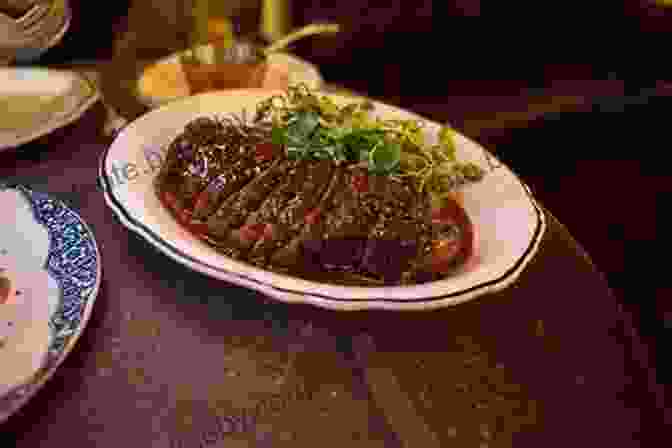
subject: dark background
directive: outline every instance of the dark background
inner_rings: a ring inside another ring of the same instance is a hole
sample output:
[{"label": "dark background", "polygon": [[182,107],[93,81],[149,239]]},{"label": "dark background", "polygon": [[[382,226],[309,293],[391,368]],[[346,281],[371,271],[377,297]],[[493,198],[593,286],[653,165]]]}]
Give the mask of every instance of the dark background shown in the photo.
[{"label": "dark background", "polygon": [[[650,346],[652,355],[660,351],[662,338],[672,325],[671,289],[665,281],[667,239],[661,210],[671,193],[667,164],[661,161],[670,146],[668,135],[672,73],[670,67],[672,8],[663,8],[644,0],[589,2],[573,0],[559,2],[472,0],[433,1],[345,0],[293,0],[292,11],[294,26],[325,20],[341,23],[344,31],[335,37],[310,39],[297,44],[295,52],[320,66],[326,80],[408,108],[437,120],[450,120],[465,133],[493,150],[530,184],[542,202],[563,222],[592,256],[628,310],[636,316],[640,331]],[[116,33],[123,31],[130,1],[101,1],[73,0],[74,24],[62,44],[45,55],[45,62],[112,57]],[[571,107],[558,112],[552,107],[533,114],[526,101],[532,94],[546,98],[551,106],[569,95],[576,100]],[[514,126],[504,123],[500,111],[522,107],[523,120]],[[445,105],[461,100],[460,113],[447,114]],[[670,373],[659,362],[659,380],[669,383]],[[474,127],[472,117],[486,117]]]}]

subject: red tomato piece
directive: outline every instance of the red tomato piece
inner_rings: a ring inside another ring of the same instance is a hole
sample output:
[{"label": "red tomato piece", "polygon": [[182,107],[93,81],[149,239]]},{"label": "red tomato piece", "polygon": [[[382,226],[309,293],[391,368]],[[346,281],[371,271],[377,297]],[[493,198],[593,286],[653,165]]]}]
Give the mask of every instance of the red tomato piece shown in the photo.
[{"label": "red tomato piece", "polygon": [[163,199],[165,204],[172,210],[175,211],[177,208],[177,200],[175,196],[171,193],[167,191],[165,191],[163,195]]},{"label": "red tomato piece", "polygon": [[480,262],[480,247],[478,235],[475,227],[473,225],[471,228],[471,237],[472,235],[471,244],[471,250],[462,268],[464,272],[472,271]]},{"label": "red tomato piece", "polygon": [[307,213],[304,219],[304,222],[309,225],[313,225],[318,223],[320,221],[321,217],[320,210],[318,209],[313,209]]},{"label": "red tomato piece", "polygon": [[266,224],[262,223],[257,223],[253,224],[247,224],[240,228],[240,236],[244,239],[250,241],[254,241],[260,239],[264,234],[266,230]]},{"label": "red tomato piece", "polygon": [[446,202],[443,208],[433,210],[432,215],[432,220],[437,222],[459,224],[467,219],[466,214],[463,208],[459,205],[457,201],[451,199]]},{"label": "red tomato piece", "polygon": [[[171,192],[164,192],[163,197],[163,202],[170,210],[180,224],[192,233],[204,233],[208,230],[208,226],[206,223],[198,222],[192,222],[192,214],[187,210],[180,210],[178,206],[176,197]],[[202,192],[198,200],[203,194]]]},{"label": "red tomato piece", "polygon": [[199,193],[195,202],[194,209],[195,210],[197,210],[206,205],[209,198],[209,193],[206,187],[200,194]]},{"label": "red tomato piece", "polygon": [[261,237],[265,239],[271,239],[273,238],[274,230],[274,225],[270,223],[267,223],[264,227],[262,236]]},{"label": "red tomato piece", "polygon": [[207,233],[208,228],[209,228],[207,224],[202,222],[191,222],[185,225],[191,233],[200,234]]},{"label": "red tomato piece", "polygon": [[269,143],[258,143],[255,148],[255,160],[260,161],[271,160],[275,155],[277,151],[276,145]]},{"label": "red tomato piece", "polygon": [[434,246],[432,267],[435,272],[442,272],[450,268],[451,261],[460,256],[467,267],[472,268],[475,261],[475,252],[477,248],[477,243],[475,235],[475,229],[472,222],[465,211],[456,200],[450,200],[444,207],[438,210],[434,210],[432,214],[432,220],[437,223],[444,223],[453,224],[459,226],[461,233],[460,241],[452,242],[434,242]]},{"label": "red tomato piece", "polygon": [[360,193],[364,193],[369,191],[368,179],[368,175],[355,175],[352,179],[352,186],[354,190]]}]

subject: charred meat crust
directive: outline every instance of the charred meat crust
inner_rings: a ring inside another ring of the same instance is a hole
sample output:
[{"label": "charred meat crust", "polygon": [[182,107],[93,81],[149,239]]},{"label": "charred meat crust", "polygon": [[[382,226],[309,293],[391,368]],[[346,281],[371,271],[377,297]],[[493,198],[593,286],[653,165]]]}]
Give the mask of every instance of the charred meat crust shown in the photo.
[{"label": "charred meat crust", "polygon": [[421,230],[420,225],[422,221],[418,220],[417,211],[417,205],[419,198],[410,185],[389,181],[378,211],[378,218],[370,233],[365,246],[362,262],[362,269],[375,277],[384,279],[388,283],[396,283],[400,281],[403,273],[409,269],[411,260],[417,257],[418,236]]},{"label": "charred meat crust", "polygon": [[284,271],[291,269],[311,268],[312,264],[304,255],[303,245],[308,241],[318,240],[323,232],[325,215],[333,209],[335,200],[334,198],[346,180],[344,170],[340,167],[336,167],[330,180],[321,197],[317,199],[312,209],[305,215],[303,223],[297,223],[298,230],[296,235],[285,245],[272,254],[270,258],[270,269],[280,269]]},{"label": "charred meat crust", "polygon": [[241,226],[248,215],[258,209],[264,200],[281,182],[295,163],[285,160],[276,160],[270,167],[236,194],[231,196],[219,206],[218,210],[207,219],[208,235],[213,239],[221,238],[227,235],[231,228],[237,228]]},{"label": "charred meat crust", "polygon": [[[199,218],[211,212],[218,200],[223,200],[234,191],[238,189],[264,168],[263,164],[256,163],[254,149],[255,144],[263,141],[261,136],[245,139],[227,136],[221,123],[209,118],[199,118],[187,124],[185,131],[170,144],[165,160],[156,179],[155,186],[163,192],[169,192],[174,195],[180,208],[193,212]],[[203,209],[194,210],[197,198],[207,190],[209,194]]]},{"label": "charred meat crust", "polygon": [[309,165],[307,174],[302,183],[295,182],[291,186],[291,194],[294,195],[276,215],[270,220],[265,220],[267,224],[272,224],[272,231],[264,238],[259,239],[249,254],[248,259],[256,265],[265,266],[269,257],[277,250],[284,246],[305,224],[305,218],[307,213],[319,200],[323,191],[328,185],[333,172],[333,164],[328,161],[321,161]]},{"label": "charred meat crust", "polygon": [[[263,198],[258,208],[243,216],[244,221],[240,227],[236,228],[230,226],[223,230],[224,235],[219,236],[218,246],[230,247],[233,251],[226,251],[227,255],[247,260],[247,256],[258,240],[268,236],[273,230],[272,224],[275,218],[284,207],[286,203],[296,197],[296,186],[303,184],[308,172],[308,165],[304,163],[293,162],[290,165],[279,185]],[[229,224],[241,224],[238,220],[233,221]]]},{"label": "charred meat crust", "polygon": [[[390,176],[372,175],[356,165],[337,165],[331,161],[299,161],[287,159],[281,151],[268,155],[268,142],[258,135],[241,143],[230,135],[224,136],[221,123],[208,119],[198,119],[188,125],[183,134],[173,141],[154,184],[161,199],[170,195],[172,211],[183,221],[194,221],[198,225],[190,229],[217,250],[229,256],[270,270],[321,282],[358,286],[377,286],[421,283],[442,278],[472,254],[473,226],[457,202],[448,210],[451,220],[436,220],[432,213],[429,197],[417,191],[411,182]],[[437,260],[436,241],[442,242],[443,259]],[[259,145],[265,145],[263,151],[255,152]]]}]

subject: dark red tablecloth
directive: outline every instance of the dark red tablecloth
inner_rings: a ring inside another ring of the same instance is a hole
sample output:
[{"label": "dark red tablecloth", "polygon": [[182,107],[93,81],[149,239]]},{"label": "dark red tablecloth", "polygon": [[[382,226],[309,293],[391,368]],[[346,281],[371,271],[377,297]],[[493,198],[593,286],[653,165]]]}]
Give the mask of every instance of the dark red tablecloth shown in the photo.
[{"label": "dark red tablecloth", "polygon": [[253,292],[194,273],[161,254],[119,224],[107,208],[96,183],[98,158],[109,141],[102,134],[104,111],[99,104],[75,124],[15,150],[0,151],[0,180],[14,179],[67,200],[93,229],[102,255],[103,283],[87,330],[57,374],[25,408],[0,427],[1,446],[151,447],[252,446],[506,447],[641,446],[661,428],[652,373],[627,316],[621,312],[604,279],[565,228],[548,213],[549,228],[537,255],[513,288],[457,306],[430,312],[337,312],[272,302]]}]

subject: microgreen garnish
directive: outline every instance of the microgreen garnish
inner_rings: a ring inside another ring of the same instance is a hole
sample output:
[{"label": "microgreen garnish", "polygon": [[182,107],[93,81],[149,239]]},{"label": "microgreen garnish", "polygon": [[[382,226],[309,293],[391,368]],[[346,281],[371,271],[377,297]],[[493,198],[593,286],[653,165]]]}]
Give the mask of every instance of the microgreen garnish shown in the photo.
[{"label": "microgreen garnish", "polygon": [[314,160],[329,159],[339,162],[361,163],[366,165],[371,174],[413,178],[419,190],[428,192],[437,206],[456,189],[466,184],[481,180],[486,172],[476,164],[459,162],[453,129],[446,125],[440,129],[437,144],[426,144],[422,123],[415,120],[382,120],[371,115],[372,105],[367,101],[340,106],[327,96],[319,96],[304,85],[290,86],[285,95],[272,97],[258,105],[255,121],[271,123],[273,143],[284,146],[288,157],[299,160]]}]

